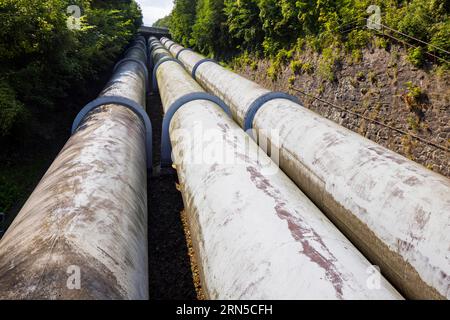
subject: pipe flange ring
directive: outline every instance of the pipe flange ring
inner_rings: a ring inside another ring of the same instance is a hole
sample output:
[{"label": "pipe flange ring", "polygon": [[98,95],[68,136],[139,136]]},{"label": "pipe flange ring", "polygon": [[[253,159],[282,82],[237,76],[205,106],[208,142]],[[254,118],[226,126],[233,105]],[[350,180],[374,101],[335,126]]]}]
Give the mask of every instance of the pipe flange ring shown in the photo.
[{"label": "pipe flange ring", "polygon": [[244,121],[244,131],[252,129],[253,125],[253,121],[256,114],[259,109],[266,103],[272,100],[277,99],[286,99],[291,101],[295,103],[300,103],[300,101],[297,97],[281,92],[270,92],[261,96],[252,102],[245,116]]},{"label": "pipe flange ring", "polygon": [[120,105],[125,107],[133,111],[143,122],[145,126],[146,136],[146,146],[147,168],[150,169],[152,168],[152,125],[150,120],[146,112],[143,107],[134,101],[124,97],[118,96],[103,96],[92,101],[84,107],[82,109],[78,114],[73,122],[71,131],[72,135],[76,132],[79,126],[87,114],[94,109],[104,105],[113,104]]},{"label": "pipe flange ring", "polygon": [[160,43],[161,42],[164,46],[166,42],[171,40],[168,38],[164,38],[165,39],[161,39]]},{"label": "pipe flange ring", "polygon": [[148,80],[149,78],[149,73],[146,64],[140,60],[133,58],[125,58],[121,60],[114,66],[113,71],[113,72],[117,70],[119,66],[126,62],[134,62],[140,65],[143,71],[145,76],[145,80],[146,92],[148,92],[149,88]]},{"label": "pipe flange ring", "polygon": [[167,50],[170,52],[171,47],[177,44],[177,43],[174,42],[168,46]]},{"label": "pipe flange ring", "polygon": [[216,96],[209,94],[205,92],[193,92],[185,95],[179,98],[169,106],[168,110],[164,116],[161,135],[161,167],[169,167],[172,163],[171,156],[172,150],[172,146],[170,140],[169,127],[170,129],[170,123],[177,110],[189,102],[197,100],[205,100],[210,101],[216,104],[231,118],[232,116],[229,108],[221,99]]},{"label": "pipe flange ring", "polygon": [[185,48],[181,49],[176,55],[175,58],[178,59],[180,54],[184,51],[192,51],[193,53],[193,50],[189,48]]},{"label": "pipe flange ring", "polygon": [[153,46],[150,50],[150,56],[152,56],[154,51],[160,49],[162,49],[166,51],[168,50],[163,46],[159,44],[155,46]]},{"label": "pipe flange ring", "polygon": [[174,58],[168,56],[161,59],[154,65],[152,74],[152,78],[153,92],[158,92],[158,87],[156,74],[158,69],[160,65],[166,62],[171,61],[177,62],[178,64],[184,68],[180,61]]},{"label": "pipe flange ring", "polygon": [[191,76],[196,80],[196,72],[199,66],[204,63],[207,62],[213,62],[217,64],[219,63],[217,61],[213,59],[206,58],[197,62],[194,66],[192,70]]}]

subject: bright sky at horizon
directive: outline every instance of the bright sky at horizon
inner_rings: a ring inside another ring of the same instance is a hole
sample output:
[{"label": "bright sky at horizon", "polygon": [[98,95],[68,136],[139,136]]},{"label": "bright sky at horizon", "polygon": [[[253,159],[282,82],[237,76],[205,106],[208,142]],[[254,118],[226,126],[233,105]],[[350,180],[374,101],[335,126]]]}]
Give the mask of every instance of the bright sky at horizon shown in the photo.
[{"label": "bright sky at horizon", "polygon": [[144,25],[148,26],[152,26],[157,20],[166,16],[170,13],[173,7],[173,0],[135,0],[141,7],[144,18]]}]

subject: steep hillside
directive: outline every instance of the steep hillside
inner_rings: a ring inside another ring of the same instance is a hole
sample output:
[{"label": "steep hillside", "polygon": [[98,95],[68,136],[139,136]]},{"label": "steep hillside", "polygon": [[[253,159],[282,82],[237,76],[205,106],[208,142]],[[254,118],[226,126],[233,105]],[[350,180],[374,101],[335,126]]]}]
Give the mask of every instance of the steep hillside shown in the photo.
[{"label": "steep hillside", "polygon": [[424,69],[419,69],[409,62],[406,49],[398,45],[391,45],[387,48],[378,47],[373,43],[361,51],[361,55],[356,62],[354,57],[341,54],[334,56],[334,64],[328,71],[324,66],[325,55],[309,50],[292,52],[290,57],[281,62],[274,61],[270,59],[244,55],[237,59],[231,64],[235,71],[272,90],[288,92],[299,97],[305,106],[321,115],[342,125],[445,176],[450,176],[450,81],[449,73],[444,69],[430,65]]}]

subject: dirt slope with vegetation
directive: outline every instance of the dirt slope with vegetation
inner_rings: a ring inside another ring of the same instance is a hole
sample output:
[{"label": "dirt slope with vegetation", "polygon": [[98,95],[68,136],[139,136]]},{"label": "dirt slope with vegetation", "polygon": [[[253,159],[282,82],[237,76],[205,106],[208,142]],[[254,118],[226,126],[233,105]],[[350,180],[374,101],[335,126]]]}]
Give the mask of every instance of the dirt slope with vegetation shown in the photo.
[{"label": "dirt slope with vegetation", "polygon": [[[175,6],[172,14],[158,22],[169,26],[175,40],[222,61],[227,66],[270,89],[282,91],[297,95],[308,108],[445,176],[450,176],[450,88],[449,79],[450,57],[450,2],[443,0],[341,0],[337,1],[301,0],[175,0]],[[367,27],[368,20],[372,23],[372,28]]]},{"label": "dirt slope with vegetation", "polygon": [[339,64],[333,71],[333,82],[323,76],[317,76],[317,70],[320,66],[322,56],[309,50],[295,52],[289,62],[283,63],[279,66],[275,77],[271,75],[273,71],[273,63],[268,59],[255,59],[249,56],[233,65],[235,71],[271,90],[287,92],[298,97],[307,108],[356,132],[445,176],[450,177],[450,159],[449,155],[450,145],[450,79],[448,73],[434,72],[417,68],[408,61],[406,50],[401,46],[393,45],[387,49],[377,47],[373,44],[362,50],[361,60],[356,63],[345,56],[338,56]]},{"label": "dirt slope with vegetation", "polygon": [[[78,110],[90,100],[96,97],[108,78],[115,62],[119,57],[142,23],[142,16],[139,8],[133,0],[79,0],[75,1],[63,0],[5,0],[0,2],[0,86],[0,213],[14,213],[23,203],[69,136],[71,124]],[[69,5],[78,5],[81,9],[80,28],[69,29],[67,22],[69,16],[67,9]],[[13,218],[14,214],[7,216],[8,222]]]}]

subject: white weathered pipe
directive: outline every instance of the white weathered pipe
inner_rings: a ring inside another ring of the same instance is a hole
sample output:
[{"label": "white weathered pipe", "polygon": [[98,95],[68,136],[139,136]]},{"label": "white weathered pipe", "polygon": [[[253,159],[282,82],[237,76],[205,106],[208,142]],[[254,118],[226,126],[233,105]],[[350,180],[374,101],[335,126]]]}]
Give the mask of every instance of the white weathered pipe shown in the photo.
[{"label": "white weathered pipe", "polygon": [[[79,128],[69,139],[13,222],[0,242],[0,299],[148,299],[147,208],[147,181],[145,131],[144,123],[134,112],[120,105],[111,104],[97,108],[87,115]],[[145,106],[145,74],[138,63],[130,61],[120,65],[100,96],[120,95]],[[141,50],[130,49],[127,56],[145,60]]]},{"label": "white weathered pipe", "polygon": [[[220,108],[217,104],[206,100],[194,100],[184,104],[175,113],[170,124],[170,137],[173,147],[173,158],[178,174],[183,198],[205,293],[209,299],[402,299],[396,290],[382,277],[377,277],[376,286],[371,283],[371,264],[366,259],[272,161]],[[173,103],[187,94],[204,91],[184,70],[181,65],[173,61],[167,61],[159,66],[156,73],[164,111],[168,112]],[[219,155],[227,155],[227,162]]]},{"label": "white weathered pipe", "polygon": [[[269,141],[269,145],[279,149],[279,164],[282,169],[374,263],[380,266],[383,273],[409,298],[440,299],[450,298],[450,264],[449,260],[450,232],[450,180],[333,122],[322,117],[300,105],[285,99],[276,99],[265,103],[256,114],[252,123],[254,129],[268,132],[275,129],[279,136],[279,142]],[[205,89],[223,99],[230,107],[236,121],[243,126],[249,106],[258,98],[270,91],[212,62],[205,62],[199,66],[196,72],[196,79]],[[166,39],[165,46],[170,46],[172,55],[180,60],[189,72],[203,57]]]}]

